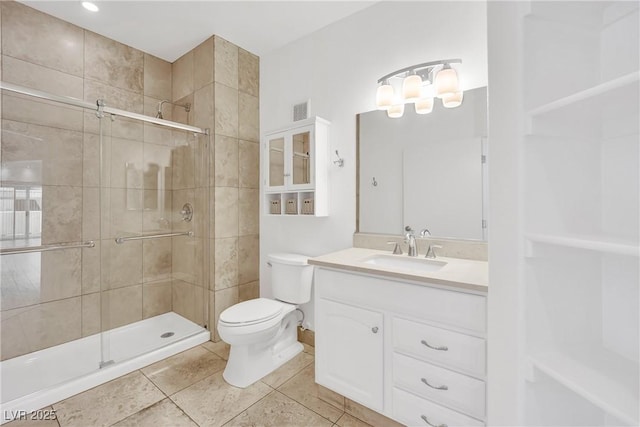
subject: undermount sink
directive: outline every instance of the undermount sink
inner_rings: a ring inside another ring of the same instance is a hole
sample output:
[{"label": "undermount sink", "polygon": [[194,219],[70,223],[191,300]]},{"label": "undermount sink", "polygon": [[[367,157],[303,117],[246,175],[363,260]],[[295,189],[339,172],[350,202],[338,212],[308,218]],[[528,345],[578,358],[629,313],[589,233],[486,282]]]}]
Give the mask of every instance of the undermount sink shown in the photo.
[{"label": "undermount sink", "polygon": [[363,263],[375,266],[409,271],[414,272],[430,272],[437,271],[447,265],[447,262],[415,257],[415,258],[406,256],[396,255],[374,255],[364,259]]}]

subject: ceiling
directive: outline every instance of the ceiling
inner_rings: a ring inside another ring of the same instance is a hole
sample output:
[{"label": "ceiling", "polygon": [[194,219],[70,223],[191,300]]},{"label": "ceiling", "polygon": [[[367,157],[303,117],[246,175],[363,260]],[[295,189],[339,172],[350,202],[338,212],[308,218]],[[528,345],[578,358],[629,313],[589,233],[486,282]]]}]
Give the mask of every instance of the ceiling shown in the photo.
[{"label": "ceiling", "polygon": [[135,1],[97,0],[93,2],[101,9],[96,14],[83,8],[80,1],[22,1],[22,3],[49,14],[166,60],[172,62],[214,34],[218,35],[257,55],[263,55],[356,12],[372,5],[375,1],[187,1],[182,0],[166,1]]}]

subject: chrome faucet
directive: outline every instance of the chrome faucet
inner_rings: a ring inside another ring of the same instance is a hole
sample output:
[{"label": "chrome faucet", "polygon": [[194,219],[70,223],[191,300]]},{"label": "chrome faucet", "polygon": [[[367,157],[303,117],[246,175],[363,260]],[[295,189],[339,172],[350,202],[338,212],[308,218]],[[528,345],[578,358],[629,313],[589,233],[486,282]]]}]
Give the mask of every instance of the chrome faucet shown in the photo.
[{"label": "chrome faucet", "polygon": [[414,231],[410,226],[406,226],[405,229],[406,232],[405,237],[405,242],[408,243],[408,256],[412,257],[416,257],[418,255]]},{"label": "chrome faucet", "polygon": [[436,257],[435,249],[440,249],[443,247],[440,245],[429,245],[428,248],[425,258],[435,259]]}]

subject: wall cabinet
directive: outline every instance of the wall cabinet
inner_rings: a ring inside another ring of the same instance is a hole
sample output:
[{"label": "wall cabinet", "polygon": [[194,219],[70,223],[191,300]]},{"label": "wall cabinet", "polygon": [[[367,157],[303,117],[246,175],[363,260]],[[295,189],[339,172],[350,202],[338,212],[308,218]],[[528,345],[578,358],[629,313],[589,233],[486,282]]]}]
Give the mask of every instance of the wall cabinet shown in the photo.
[{"label": "wall cabinet", "polygon": [[314,117],[306,120],[299,121],[285,128],[266,134],[264,138],[264,172],[265,213],[269,215],[303,215],[326,216],[328,212],[328,132],[329,122],[318,117]]},{"label": "wall cabinet", "polygon": [[316,382],[401,423],[412,425],[484,426],[486,414],[486,294],[466,292],[348,272],[319,267],[315,272],[316,352]]}]

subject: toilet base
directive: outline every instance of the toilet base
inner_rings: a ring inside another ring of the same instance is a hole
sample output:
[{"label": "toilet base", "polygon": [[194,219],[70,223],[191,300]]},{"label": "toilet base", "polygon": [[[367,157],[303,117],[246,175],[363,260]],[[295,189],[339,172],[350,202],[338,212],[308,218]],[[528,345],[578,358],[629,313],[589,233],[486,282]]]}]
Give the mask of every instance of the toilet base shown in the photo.
[{"label": "toilet base", "polygon": [[297,339],[296,319],[294,315],[287,317],[276,338],[265,342],[247,345],[231,345],[229,357],[223,376],[226,382],[236,387],[245,388],[259,380],[293,358],[303,350],[303,345]]}]

